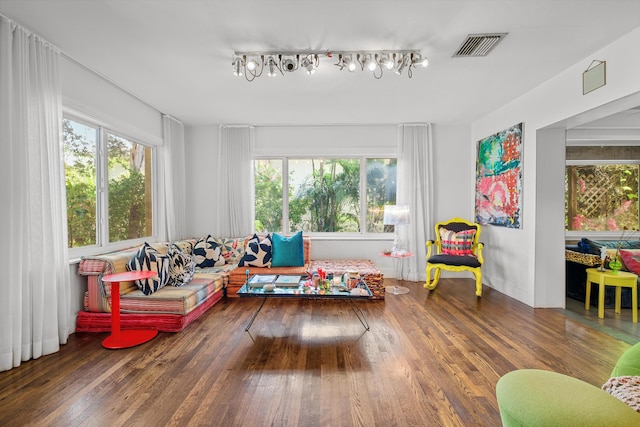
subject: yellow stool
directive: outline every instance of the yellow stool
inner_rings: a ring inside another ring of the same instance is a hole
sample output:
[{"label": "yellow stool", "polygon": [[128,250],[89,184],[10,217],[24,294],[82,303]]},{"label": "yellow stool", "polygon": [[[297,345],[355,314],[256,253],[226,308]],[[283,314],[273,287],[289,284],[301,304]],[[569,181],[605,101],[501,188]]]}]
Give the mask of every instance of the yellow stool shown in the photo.
[{"label": "yellow stool", "polygon": [[638,320],[637,309],[637,275],[632,273],[620,271],[614,274],[612,270],[599,271],[597,268],[587,268],[585,309],[589,311],[590,307],[591,283],[599,283],[598,308],[598,318],[604,318],[604,300],[605,286],[616,286],[615,303],[615,313],[619,315],[621,306],[621,287],[628,287],[632,289],[632,319],[635,324]]}]

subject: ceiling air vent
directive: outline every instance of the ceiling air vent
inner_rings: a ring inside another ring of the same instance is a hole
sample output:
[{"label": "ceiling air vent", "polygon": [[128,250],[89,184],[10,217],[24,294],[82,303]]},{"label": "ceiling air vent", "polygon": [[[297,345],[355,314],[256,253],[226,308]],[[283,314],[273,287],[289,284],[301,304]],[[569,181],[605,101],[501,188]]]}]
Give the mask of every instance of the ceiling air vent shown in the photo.
[{"label": "ceiling air vent", "polygon": [[508,33],[492,33],[488,34],[469,34],[452,57],[471,57],[486,56],[498,42],[500,42]]}]

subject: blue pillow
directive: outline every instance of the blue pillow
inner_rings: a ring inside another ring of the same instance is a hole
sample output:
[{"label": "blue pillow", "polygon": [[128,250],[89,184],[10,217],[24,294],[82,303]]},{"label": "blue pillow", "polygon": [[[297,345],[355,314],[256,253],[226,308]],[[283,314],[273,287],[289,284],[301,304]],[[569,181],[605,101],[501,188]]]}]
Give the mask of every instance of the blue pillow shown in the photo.
[{"label": "blue pillow", "polygon": [[300,231],[288,238],[273,232],[272,239],[272,267],[297,266],[304,266],[304,249],[302,231]]}]

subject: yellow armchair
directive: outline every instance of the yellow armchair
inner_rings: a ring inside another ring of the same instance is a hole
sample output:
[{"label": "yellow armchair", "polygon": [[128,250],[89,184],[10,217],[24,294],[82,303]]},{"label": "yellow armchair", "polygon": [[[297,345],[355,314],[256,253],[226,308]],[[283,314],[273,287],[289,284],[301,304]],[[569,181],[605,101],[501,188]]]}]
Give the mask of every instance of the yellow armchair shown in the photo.
[{"label": "yellow armchair", "polygon": [[[481,298],[482,292],[482,274],[481,269],[483,262],[482,250],[484,246],[479,240],[481,229],[479,224],[456,217],[448,221],[438,222],[435,226],[436,241],[432,240],[426,242],[427,250],[426,260],[427,260],[425,288],[431,290],[436,288],[442,270],[457,272],[470,271],[474,274],[476,282],[476,295]],[[435,269],[433,280],[431,278],[431,271]]]}]

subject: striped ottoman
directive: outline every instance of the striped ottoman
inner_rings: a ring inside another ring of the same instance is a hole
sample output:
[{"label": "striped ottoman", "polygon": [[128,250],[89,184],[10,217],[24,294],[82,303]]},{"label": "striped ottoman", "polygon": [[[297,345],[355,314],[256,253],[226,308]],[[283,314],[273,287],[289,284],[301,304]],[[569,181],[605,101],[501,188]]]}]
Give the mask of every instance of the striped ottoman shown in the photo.
[{"label": "striped ottoman", "polygon": [[319,268],[329,273],[335,275],[341,275],[348,271],[355,271],[364,275],[364,279],[373,294],[372,299],[384,299],[385,295],[384,278],[382,273],[371,260],[310,260],[309,272],[317,271]]}]

